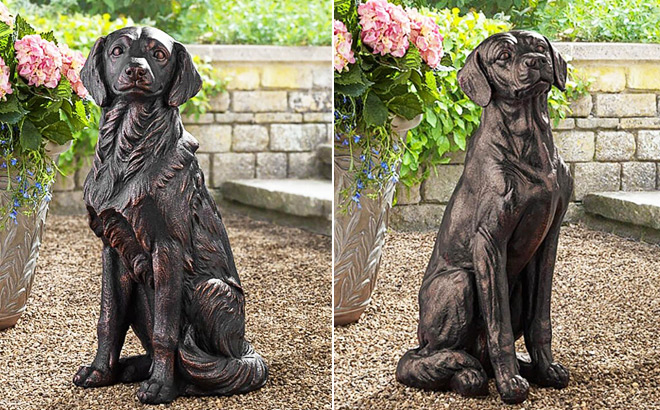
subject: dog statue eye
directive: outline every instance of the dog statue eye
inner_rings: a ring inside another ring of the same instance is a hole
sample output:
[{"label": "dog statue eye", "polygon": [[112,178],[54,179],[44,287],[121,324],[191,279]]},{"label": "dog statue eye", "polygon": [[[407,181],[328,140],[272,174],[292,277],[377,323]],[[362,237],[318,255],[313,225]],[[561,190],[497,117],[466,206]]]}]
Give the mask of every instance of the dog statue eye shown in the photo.
[{"label": "dog statue eye", "polygon": [[162,50],[156,50],[154,53],[154,57],[159,60],[161,60],[165,59],[166,55],[165,54]]},{"label": "dog statue eye", "polygon": [[120,47],[118,46],[114,48],[111,53],[114,56],[118,56],[122,54],[123,54],[123,49]]},{"label": "dog statue eye", "polygon": [[505,52],[500,53],[498,57],[499,60],[508,60],[511,56],[511,54],[507,51],[503,51]]},{"label": "dog statue eye", "polygon": [[546,49],[545,46],[541,45],[538,45],[536,48],[536,50],[540,53],[545,53]]}]

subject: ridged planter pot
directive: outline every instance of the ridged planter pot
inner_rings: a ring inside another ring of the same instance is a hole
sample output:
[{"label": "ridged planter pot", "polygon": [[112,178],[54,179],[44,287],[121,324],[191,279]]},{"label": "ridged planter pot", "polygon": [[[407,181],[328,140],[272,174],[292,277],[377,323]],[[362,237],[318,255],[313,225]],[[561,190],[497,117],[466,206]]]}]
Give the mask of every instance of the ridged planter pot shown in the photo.
[{"label": "ridged planter pot", "polygon": [[[348,172],[352,157],[349,152],[336,147],[334,155],[334,190],[335,194],[334,241],[334,326],[350,324],[357,321],[368,306],[376,283],[386,233],[389,210],[391,206],[395,189],[395,182],[389,182],[377,199],[368,198],[365,194],[361,199],[361,210],[352,204],[346,212],[340,212],[337,208],[339,203],[339,193],[354,183],[353,174]],[[405,139],[408,131],[418,125],[422,115],[410,121],[398,117],[394,117],[392,127],[399,138]],[[359,162],[358,155],[354,154],[353,161]]]},{"label": "ridged planter pot", "polygon": [[[37,210],[31,216],[26,216],[20,213],[16,216],[17,224],[9,223],[5,229],[0,231],[0,330],[14,326],[25,310],[32,285],[44,226],[48,209],[49,201],[42,200]],[[46,147],[46,153],[54,159],[69,148],[72,144],[58,145],[48,143]],[[12,199],[6,190],[7,186],[7,176],[0,176],[0,204],[9,203]]]}]

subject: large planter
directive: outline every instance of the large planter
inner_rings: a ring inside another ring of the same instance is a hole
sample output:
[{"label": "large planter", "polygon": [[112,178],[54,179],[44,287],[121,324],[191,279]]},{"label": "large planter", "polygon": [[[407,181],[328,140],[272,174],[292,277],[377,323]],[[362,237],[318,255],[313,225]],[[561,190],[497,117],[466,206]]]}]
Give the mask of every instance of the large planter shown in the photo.
[{"label": "large planter", "polygon": [[[342,213],[335,209],[334,226],[334,325],[345,325],[357,321],[369,304],[376,282],[387,227],[388,213],[391,206],[396,184],[391,180],[378,198],[372,199],[363,194],[361,201],[361,210],[352,204],[346,212]],[[339,204],[339,192],[353,184],[353,174],[347,172],[351,162],[351,157],[348,151],[335,148],[334,159],[334,179],[335,205]],[[399,138],[405,139],[407,131],[417,126],[421,120],[421,115],[409,122],[397,116],[393,120],[392,127]],[[353,161],[359,162],[359,157],[354,153]]]},{"label": "large planter", "polygon": [[[14,326],[25,310],[33,281],[38,256],[42,233],[45,222],[49,202],[43,199],[36,212],[29,216],[19,213],[16,218],[17,224],[8,223],[6,228],[0,231],[0,330]],[[71,143],[63,145],[56,145],[48,143],[46,147],[46,153],[53,159],[70,147]],[[12,200],[6,192],[7,182],[7,176],[0,176],[0,203],[4,204]]]}]

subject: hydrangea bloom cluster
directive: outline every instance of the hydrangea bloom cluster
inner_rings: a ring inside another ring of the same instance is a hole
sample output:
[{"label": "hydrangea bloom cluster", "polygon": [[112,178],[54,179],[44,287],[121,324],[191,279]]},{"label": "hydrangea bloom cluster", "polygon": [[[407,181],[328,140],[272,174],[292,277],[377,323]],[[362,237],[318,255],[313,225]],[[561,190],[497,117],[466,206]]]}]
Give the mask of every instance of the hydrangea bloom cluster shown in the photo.
[{"label": "hydrangea bloom cluster", "polygon": [[374,54],[384,55],[389,54],[396,57],[400,57],[404,56],[409,46],[409,37],[411,30],[411,25],[409,17],[401,6],[392,4],[385,0],[370,0],[365,3],[358,6],[358,12],[360,24],[362,28],[361,38],[364,43],[373,49]]},{"label": "hydrangea bloom cluster", "polygon": [[439,28],[433,18],[421,14],[414,8],[406,10],[411,22],[411,31],[410,38],[412,42],[419,49],[422,59],[432,68],[437,68],[440,64],[441,59],[443,55],[443,47],[442,42],[444,38],[439,32]]},{"label": "hydrangea bloom cluster", "polygon": [[333,24],[333,34],[334,56],[334,69],[338,72],[342,72],[345,67],[348,71],[347,65],[355,63],[354,53],[352,49],[352,35],[348,31],[343,22],[334,19]]},{"label": "hydrangea bloom cluster", "polygon": [[42,39],[41,36],[35,34],[25,36],[15,42],[16,57],[18,62],[17,68],[20,76],[28,80],[28,85],[40,86],[43,85],[49,88],[56,88],[61,77],[62,59],[61,53],[57,46],[52,42]]},{"label": "hydrangea bloom cluster", "polygon": [[6,95],[13,92],[10,81],[10,70],[3,59],[0,56],[0,101],[6,100]]},{"label": "hydrangea bloom cluster", "polygon": [[61,71],[69,81],[74,92],[81,98],[87,98],[88,92],[84,86],[80,77],[80,72],[85,62],[85,58],[81,52],[72,50],[65,44],[61,44],[59,48],[62,58],[62,67]]},{"label": "hydrangea bloom cluster", "polygon": [[3,2],[0,2],[0,21],[1,21],[10,26],[14,25],[13,24],[13,17],[6,6]]}]

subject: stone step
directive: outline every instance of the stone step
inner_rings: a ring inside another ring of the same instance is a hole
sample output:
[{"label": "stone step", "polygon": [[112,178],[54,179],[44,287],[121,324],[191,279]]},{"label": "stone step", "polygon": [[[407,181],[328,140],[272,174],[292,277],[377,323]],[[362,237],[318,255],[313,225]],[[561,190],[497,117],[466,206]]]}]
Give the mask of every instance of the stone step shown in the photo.
[{"label": "stone step", "polygon": [[655,243],[660,243],[660,191],[630,192],[617,191],[619,192],[608,192],[592,193],[585,196],[583,200],[583,206],[587,217],[585,222],[593,227],[629,237]]},{"label": "stone step", "polygon": [[268,180],[250,179],[248,180],[233,180],[225,182],[222,187],[222,198],[224,205],[255,218],[267,220],[284,225],[297,227],[326,235],[331,235],[333,187],[331,182],[327,180],[307,179],[274,179]]},{"label": "stone step", "polygon": [[328,180],[332,180],[333,155],[332,144],[326,143],[328,144],[319,144],[316,149],[316,154],[320,164],[321,175]]}]

